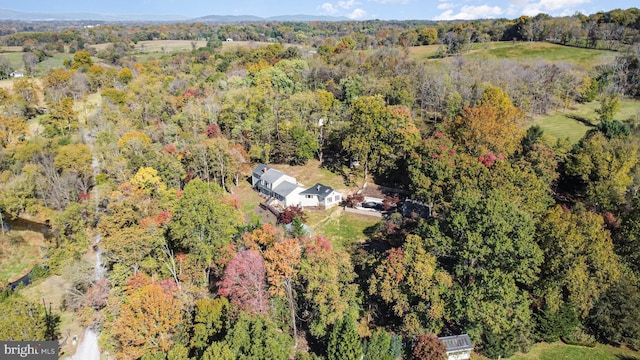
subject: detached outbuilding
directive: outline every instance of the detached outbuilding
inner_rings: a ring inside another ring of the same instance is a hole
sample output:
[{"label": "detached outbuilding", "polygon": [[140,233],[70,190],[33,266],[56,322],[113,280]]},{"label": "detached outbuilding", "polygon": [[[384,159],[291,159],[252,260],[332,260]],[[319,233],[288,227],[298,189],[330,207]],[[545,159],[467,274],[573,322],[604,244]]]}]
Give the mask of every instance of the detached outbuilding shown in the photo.
[{"label": "detached outbuilding", "polygon": [[446,353],[449,360],[464,360],[471,359],[471,353],[473,350],[473,346],[469,337],[468,334],[463,334],[459,335],[443,337],[438,337],[444,344],[446,348]]}]

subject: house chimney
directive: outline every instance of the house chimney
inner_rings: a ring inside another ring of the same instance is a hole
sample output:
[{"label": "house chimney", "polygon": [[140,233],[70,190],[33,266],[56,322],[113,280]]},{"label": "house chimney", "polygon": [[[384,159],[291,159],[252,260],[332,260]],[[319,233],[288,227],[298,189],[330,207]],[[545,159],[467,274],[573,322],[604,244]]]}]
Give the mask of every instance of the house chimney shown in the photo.
[{"label": "house chimney", "polygon": [[320,186],[321,185],[317,184],[316,188],[319,193],[320,187]]},{"label": "house chimney", "polygon": [[262,173],[266,173],[267,172],[267,168],[265,166],[262,170]]}]

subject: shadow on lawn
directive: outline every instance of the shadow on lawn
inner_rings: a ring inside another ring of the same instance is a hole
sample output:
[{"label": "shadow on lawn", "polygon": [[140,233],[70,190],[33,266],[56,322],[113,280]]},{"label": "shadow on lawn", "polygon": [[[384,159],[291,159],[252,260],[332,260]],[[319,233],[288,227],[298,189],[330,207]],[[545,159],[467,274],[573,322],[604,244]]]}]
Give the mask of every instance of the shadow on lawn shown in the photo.
[{"label": "shadow on lawn", "polygon": [[584,117],[579,116],[574,114],[567,114],[566,117],[570,118],[583,124],[586,126],[590,127],[594,127],[596,126],[591,120]]}]

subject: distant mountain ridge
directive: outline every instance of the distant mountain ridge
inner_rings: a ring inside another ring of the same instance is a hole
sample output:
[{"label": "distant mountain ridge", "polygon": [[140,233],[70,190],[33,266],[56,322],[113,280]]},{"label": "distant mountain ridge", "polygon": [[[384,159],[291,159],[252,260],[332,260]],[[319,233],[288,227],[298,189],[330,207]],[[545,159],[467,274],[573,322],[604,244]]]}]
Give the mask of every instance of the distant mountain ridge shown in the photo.
[{"label": "distant mountain ridge", "polygon": [[63,21],[67,20],[104,21],[198,21],[228,23],[241,22],[287,21],[344,21],[349,19],[345,17],[322,16],[298,14],[299,15],[288,15],[274,16],[265,18],[251,15],[209,15],[195,18],[181,15],[161,14],[109,14],[86,12],[28,12],[9,9],[0,9],[0,20],[37,21]]}]

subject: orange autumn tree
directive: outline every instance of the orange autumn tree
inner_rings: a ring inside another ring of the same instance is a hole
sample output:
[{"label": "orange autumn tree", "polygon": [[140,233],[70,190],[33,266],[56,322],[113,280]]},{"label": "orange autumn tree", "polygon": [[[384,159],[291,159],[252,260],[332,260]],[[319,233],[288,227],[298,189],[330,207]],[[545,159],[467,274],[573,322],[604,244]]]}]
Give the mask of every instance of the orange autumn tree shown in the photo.
[{"label": "orange autumn tree", "polygon": [[111,331],[114,337],[118,342],[118,359],[137,359],[146,354],[166,353],[174,344],[173,338],[177,333],[179,325],[184,322],[182,311],[184,305],[181,300],[175,297],[174,288],[163,286],[157,283],[143,284],[147,281],[142,281],[139,288],[131,290],[121,307],[117,318],[114,322]]},{"label": "orange autumn tree", "polygon": [[293,283],[297,275],[301,259],[302,250],[298,239],[292,238],[289,238],[276,242],[264,252],[265,265],[266,269],[267,279],[271,286],[270,290],[272,294],[279,296],[284,296],[289,307],[291,324],[292,326],[294,339],[297,339],[297,330],[295,318],[295,299],[293,291]]},{"label": "orange autumn tree", "polygon": [[257,228],[250,232],[245,232],[242,236],[242,243],[247,249],[251,249],[262,252],[264,250],[274,244],[277,240],[282,238],[283,234],[281,229],[274,226],[270,224],[263,224],[261,227]]},{"label": "orange autumn tree", "polygon": [[481,156],[490,152],[507,156],[515,152],[525,131],[522,123],[524,119],[525,112],[514,106],[506,92],[497,86],[489,86],[484,92],[482,97],[475,107],[465,107],[460,115],[449,125],[450,131],[457,143],[465,147],[468,153],[473,156]]}]

